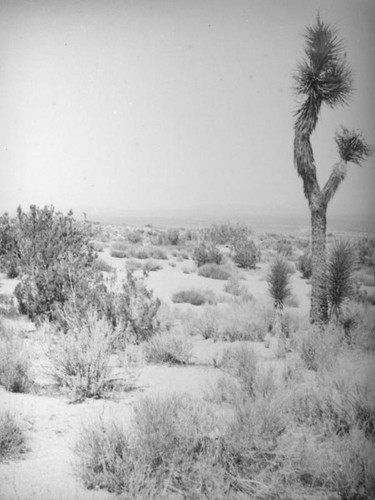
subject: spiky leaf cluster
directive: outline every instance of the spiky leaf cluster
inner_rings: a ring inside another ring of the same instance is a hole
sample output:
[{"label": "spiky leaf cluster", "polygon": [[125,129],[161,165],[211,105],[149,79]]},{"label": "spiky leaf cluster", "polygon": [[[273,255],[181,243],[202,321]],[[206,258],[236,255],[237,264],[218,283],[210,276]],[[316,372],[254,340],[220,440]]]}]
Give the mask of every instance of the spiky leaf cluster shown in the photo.
[{"label": "spiky leaf cluster", "polygon": [[277,255],[274,261],[271,266],[270,271],[267,277],[268,290],[274,302],[275,307],[282,309],[285,300],[291,293],[290,276],[287,262],[283,256]]},{"label": "spiky leaf cluster", "polygon": [[346,61],[342,40],[338,38],[336,30],[332,26],[321,21],[319,15],[315,25],[307,28],[305,36],[306,41],[305,58],[298,64],[296,76],[294,76],[296,94],[307,97],[296,113],[298,125],[305,125],[310,121],[312,130],[315,126],[322,102],[332,107],[347,103],[352,91],[352,80],[351,71]]},{"label": "spiky leaf cluster", "polygon": [[327,296],[330,309],[330,316],[334,315],[338,316],[344,303],[353,293],[353,275],[355,263],[355,257],[353,249],[348,241],[336,241],[331,249],[327,265],[326,278]]},{"label": "spiky leaf cluster", "polygon": [[335,139],[340,157],[343,161],[361,165],[365,159],[373,154],[373,147],[368,144],[364,138],[362,132],[357,130],[349,130],[342,126],[341,129],[336,132]]}]

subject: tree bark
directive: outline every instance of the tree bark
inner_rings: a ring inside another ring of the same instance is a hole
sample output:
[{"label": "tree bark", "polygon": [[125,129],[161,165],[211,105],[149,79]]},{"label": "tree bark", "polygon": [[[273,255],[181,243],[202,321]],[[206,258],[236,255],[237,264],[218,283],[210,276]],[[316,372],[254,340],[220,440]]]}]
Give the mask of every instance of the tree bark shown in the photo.
[{"label": "tree bark", "polygon": [[326,281],[325,277],[326,269],[326,216],[327,206],[321,199],[319,202],[311,205],[312,243],[312,285],[311,300],[310,319],[311,323],[318,323],[323,324],[328,321],[328,305],[326,289]]}]

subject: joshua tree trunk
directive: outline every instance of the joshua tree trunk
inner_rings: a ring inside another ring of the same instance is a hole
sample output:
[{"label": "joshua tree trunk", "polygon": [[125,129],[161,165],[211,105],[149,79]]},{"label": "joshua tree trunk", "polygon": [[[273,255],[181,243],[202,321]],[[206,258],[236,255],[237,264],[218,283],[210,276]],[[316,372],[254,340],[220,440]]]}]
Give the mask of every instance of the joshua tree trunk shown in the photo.
[{"label": "joshua tree trunk", "polygon": [[295,125],[294,160],[298,175],[302,178],[305,197],[308,201],[311,216],[312,232],[312,289],[310,319],[312,323],[325,323],[328,319],[328,301],[325,282],[326,264],[326,219],[327,207],[346,175],[348,162],[361,165],[364,160],[373,153],[373,149],[364,139],[360,131],[350,131],[344,127],[336,133],[335,139],[340,159],[334,166],[324,187],[320,190],[310,138],[316,127],[322,105],[327,105],[331,108],[346,104],[352,92],[352,83],[351,70],[347,64],[342,42],[338,37],[335,29],[321,21],[318,15],[315,25],[306,29],[306,38],[305,57],[299,64],[295,75],[296,93],[302,99],[295,113],[296,120]]},{"label": "joshua tree trunk", "polygon": [[312,276],[311,306],[310,313],[310,322],[326,323],[328,317],[328,305],[325,281],[326,255],[326,215],[327,207],[321,200],[317,207],[311,208],[312,244],[312,267],[313,271]]}]

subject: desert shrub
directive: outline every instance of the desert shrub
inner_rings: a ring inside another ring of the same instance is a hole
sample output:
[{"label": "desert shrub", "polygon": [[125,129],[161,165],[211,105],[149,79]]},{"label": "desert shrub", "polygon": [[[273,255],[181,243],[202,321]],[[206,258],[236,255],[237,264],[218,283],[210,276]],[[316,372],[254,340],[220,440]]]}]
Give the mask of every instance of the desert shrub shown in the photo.
[{"label": "desert shrub", "polygon": [[231,245],[234,241],[251,237],[252,232],[251,228],[245,225],[241,224],[221,223],[223,224],[214,224],[207,228],[203,229],[202,234],[203,238],[212,242],[216,245]]},{"label": "desert shrub", "polygon": [[0,316],[2,316],[12,318],[19,316],[19,310],[16,302],[13,296],[10,296],[6,294],[1,294],[0,292]]},{"label": "desert shrub", "polygon": [[354,276],[356,284],[368,287],[375,286],[375,282],[374,277],[370,269],[367,266],[363,268],[354,272]]},{"label": "desert shrub", "polygon": [[307,369],[315,371],[319,371],[325,368],[329,367],[338,351],[341,341],[341,333],[334,325],[330,325],[323,329],[312,326],[303,332],[298,332],[293,336],[292,340],[295,344],[296,349],[299,353]]},{"label": "desert shrub", "polygon": [[284,305],[287,307],[298,308],[300,303],[299,300],[299,298],[294,294],[290,294],[284,301]]},{"label": "desert shrub", "polygon": [[171,300],[175,303],[189,303],[193,305],[202,305],[206,303],[212,304],[216,303],[217,299],[215,295],[212,291],[188,290],[185,290],[174,293]]},{"label": "desert shrub", "polygon": [[0,250],[1,260],[5,263],[7,268],[17,269],[17,274],[29,273],[36,267],[45,269],[53,266],[57,260],[62,260],[68,256],[81,266],[87,266],[94,260],[95,256],[90,240],[91,228],[88,223],[79,223],[74,219],[71,211],[66,215],[55,211],[54,207],[45,207],[41,209],[32,204],[29,213],[25,213],[18,206],[16,218],[10,220],[6,213],[1,218],[2,237]]},{"label": "desert shrub", "polygon": [[209,264],[205,264],[202,266],[198,268],[198,275],[208,278],[222,280],[226,280],[231,276],[231,272],[226,268],[217,264],[211,263]]},{"label": "desert shrub", "polygon": [[91,241],[90,243],[93,248],[95,252],[103,252],[105,248],[107,248],[108,245],[106,243],[99,241]]},{"label": "desert shrub", "polygon": [[93,269],[100,272],[104,272],[109,273],[113,271],[114,269],[113,267],[109,265],[106,261],[100,258],[96,258],[98,259],[95,259],[92,265]]},{"label": "desert shrub", "polygon": [[371,305],[364,303],[349,302],[345,307],[343,307],[340,314],[339,323],[343,329],[345,341],[350,345],[359,347],[365,350],[371,351],[375,351],[375,313],[374,309]]},{"label": "desert shrub", "polygon": [[352,248],[348,241],[336,241],[331,248],[327,264],[326,279],[327,295],[329,306],[329,316],[339,316],[341,308],[345,301],[353,295],[354,289],[354,284],[353,275],[355,263],[354,253]]},{"label": "desert shrub", "polygon": [[193,248],[193,258],[199,267],[209,263],[221,264],[223,259],[223,255],[219,249],[214,243],[207,241],[202,240]]},{"label": "desert shrub", "polygon": [[111,257],[118,258],[126,258],[129,254],[128,250],[123,249],[119,249],[111,248],[110,253]]},{"label": "desert shrub", "polygon": [[163,266],[156,262],[156,261],[149,259],[151,260],[148,260],[144,263],[143,268],[146,272],[152,272],[157,271],[163,269]]},{"label": "desert shrub", "polygon": [[168,229],[167,233],[166,234],[167,242],[171,245],[176,245],[179,243],[180,237],[180,233],[178,229]]},{"label": "desert shrub", "polygon": [[89,309],[84,316],[78,317],[73,315],[66,318],[68,328],[66,333],[57,332],[54,341],[50,343],[47,355],[51,365],[50,374],[57,385],[70,393],[75,400],[82,400],[86,398],[102,396],[104,391],[110,387],[110,356],[115,345],[116,333],[106,319],[100,319],[95,311]]},{"label": "desert shrub", "polygon": [[283,238],[277,242],[276,247],[276,252],[286,258],[291,257],[293,254],[293,246],[291,242],[287,239]]},{"label": "desert shrub", "polygon": [[253,240],[246,238],[240,237],[242,238],[237,238],[232,242],[233,256],[233,260],[239,267],[247,269],[254,269],[259,261],[261,256],[260,251],[255,244]]},{"label": "desert shrub", "polygon": [[297,266],[298,270],[301,272],[303,280],[304,279],[310,279],[312,274],[312,258],[311,253],[312,252],[308,251],[303,253],[298,259]]},{"label": "desert shrub", "polygon": [[130,243],[135,244],[142,244],[143,240],[143,233],[138,230],[132,230],[134,231],[129,231],[127,234],[127,238]]},{"label": "desert shrub", "polygon": [[296,439],[292,444],[292,451],[289,446],[287,450],[289,470],[285,477],[287,482],[293,486],[302,486],[308,491],[316,492],[317,497],[323,494],[323,498],[339,498],[351,500],[373,498],[375,492],[374,457],[374,445],[366,439],[360,431],[354,430],[342,437],[332,436],[323,440],[311,433],[305,432],[303,438]]},{"label": "desert shrub", "polygon": [[143,266],[141,262],[135,259],[132,258],[127,260],[125,265],[126,267],[127,272],[133,273],[133,272],[137,270],[142,269]]},{"label": "desert shrub", "polygon": [[13,332],[7,332],[4,327],[0,323],[0,328],[2,331],[0,341],[0,384],[4,386],[7,391],[21,393],[29,392],[33,384],[30,369],[31,371],[31,364],[29,351],[26,346],[24,341],[16,336]]},{"label": "desert shrub", "polygon": [[247,299],[251,300],[252,299],[252,295],[251,294],[246,287],[246,286],[240,284],[240,282],[237,276],[230,276],[227,282],[224,287],[224,291],[228,293],[237,297],[243,297],[245,301]]},{"label": "desert shrub", "polygon": [[21,426],[12,412],[8,410],[0,410],[0,462],[10,459],[12,459],[27,451],[25,434]]},{"label": "desert shrub", "polygon": [[184,334],[168,333],[155,334],[145,345],[144,348],[147,361],[154,363],[162,363],[183,365],[188,364],[192,354],[192,343]]},{"label": "desert shrub", "polygon": [[158,260],[167,260],[168,258],[168,256],[166,252],[159,248],[151,247],[150,246],[151,257]]},{"label": "desert shrub", "polygon": [[222,340],[231,342],[240,341],[263,341],[269,329],[269,318],[266,310],[252,302],[236,302],[229,305],[225,304],[219,308],[215,306],[206,306],[198,318],[192,320],[189,325],[190,333],[201,335],[206,339],[211,338],[215,341]]},{"label": "desert shrub", "polygon": [[[102,281],[95,283],[86,281],[81,283],[80,287],[76,289],[64,307],[64,311],[78,317],[84,314],[90,307],[94,309],[100,318],[104,318],[118,331],[117,342],[125,345],[129,342],[137,344],[148,339],[158,331],[159,326],[157,318],[157,314],[160,304],[160,300],[154,298],[153,292],[149,290],[141,279],[136,279],[132,273],[128,271],[126,279],[122,282],[122,289],[111,289]],[[64,320],[64,314],[60,314],[55,318],[65,330],[67,326]]]},{"label": "desert shrub", "polygon": [[375,246],[375,239],[367,237],[363,237],[365,238],[361,238],[357,241],[356,248],[357,259],[360,264],[365,265],[374,266]]},{"label": "desert shrub", "polygon": [[[131,435],[125,433],[118,424],[100,422],[82,430],[76,449],[79,459],[79,472],[86,486],[92,488],[103,488],[120,493],[126,493],[129,498],[163,498],[177,491],[189,496],[199,498],[208,492],[210,498],[220,498],[224,484],[222,477],[223,469],[215,460],[215,451],[219,451],[219,443],[214,439],[212,431],[216,425],[217,419],[205,404],[193,400],[186,395],[180,396],[174,395],[163,399],[157,398],[145,398],[135,409],[135,417]],[[224,487],[224,496],[228,489]],[[219,488],[216,481],[220,482]]]},{"label": "desert shrub", "polygon": [[286,260],[281,256],[277,256],[271,265],[269,273],[267,277],[268,290],[274,302],[276,308],[282,308],[285,300],[291,293],[290,278],[288,270],[288,266]]},{"label": "desert shrub", "polygon": [[258,360],[252,348],[244,344],[241,344],[235,347],[227,348],[224,352],[219,367],[239,380],[243,389],[249,396],[253,397],[255,393],[254,386]]},{"label": "desert shrub", "polygon": [[40,209],[31,205],[29,213],[24,213],[19,206],[16,218],[8,221],[11,233],[12,244],[3,253],[2,258],[6,260],[8,268],[15,268],[22,277],[15,291],[21,313],[26,314],[32,319],[46,318],[51,319],[56,304],[61,304],[66,301],[72,287],[82,279],[82,275],[88,272],[95,257],[93,249],[90,243],[91,231],[89,224],[75,221],[71,211],[66,216],[55,211],[53,207],[47,207]]}]

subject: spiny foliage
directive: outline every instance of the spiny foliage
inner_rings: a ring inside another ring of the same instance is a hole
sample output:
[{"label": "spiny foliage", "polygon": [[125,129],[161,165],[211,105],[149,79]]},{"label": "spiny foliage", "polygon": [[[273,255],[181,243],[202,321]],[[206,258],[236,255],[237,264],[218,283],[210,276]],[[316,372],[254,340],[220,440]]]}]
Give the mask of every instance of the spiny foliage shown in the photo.
[{"label": "spiny foliage", "polygon": [[305,101],[296,113],[298,126],[304,126],[307,122],[311,125],[310,132],[314,130],[320,110],[321,104],[325,103],[333,108],[347,103],[352,91],[352,80],[351,71],[347,63],[342,40],[338,38],[337,31],[330,25],[322,21],[318,15],[315,25],[307,28],[305,36],[306,43],[305,52],[305,59],[299,63],[297,72],[294,78],[296,83],[295,88],[297,94],[306,96]]},{"label": "spiny foliage", "polygon": [[271,266],[270,271],[267,277],[268,289],[271,296],[274,301],[275,307],[282,308],[285,300],[291,293],[290,276],[287,262],[282,256],[278,255],[275,259]]},{"label": "spiny foliage", "polygon": [[374,150],[365,140],[361,131],[353,130],[351,131],[344,127],[340,127],[342,128],[336,132],[335,139],[340,157],[345,162],[350,162],[359,165],[368,157],[372,155]]},{"label": "spiny foliage", "polygon": [[330,253],[327,265],[326,280],[328,300],[330,309],[330,316],[334,315],[339,316],[341,308],[345,300],[351,296],[353,292],[353,275],[355,264],[354,252],[349,242],[347,241],[336,241],[333,246]]}]

